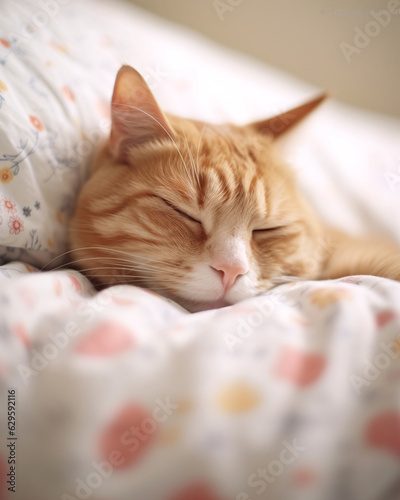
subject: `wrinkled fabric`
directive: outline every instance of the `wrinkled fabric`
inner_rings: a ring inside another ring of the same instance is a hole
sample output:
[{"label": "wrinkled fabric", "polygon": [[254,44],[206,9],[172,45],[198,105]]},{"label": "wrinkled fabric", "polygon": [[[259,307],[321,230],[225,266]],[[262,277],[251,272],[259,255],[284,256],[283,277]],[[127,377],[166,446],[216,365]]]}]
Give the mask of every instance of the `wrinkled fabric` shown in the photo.
[{"label": "wrinkled fabric", "polygon": [[[146,290],[124,284],[96,293],[87,279],[75,271],[39,272],[18,262],[0,268],[1,368],[1,401],[6,402],[8,389],[16,390],[18,402],[17,493],[4,498],[41,500],[94,498],[98,500],[195,500],[303,499],[314,500],[394,500],[399,497],[400,451],[400,283],[380,278],[364,276],[321,282],[296,282],[284,284],[263,295],[223,309],[190,314],[177,305]],[[5,436],[1,441],[1,469],[8,468]],[[7,417],[2,404],[1,437],[6,435]]]}]

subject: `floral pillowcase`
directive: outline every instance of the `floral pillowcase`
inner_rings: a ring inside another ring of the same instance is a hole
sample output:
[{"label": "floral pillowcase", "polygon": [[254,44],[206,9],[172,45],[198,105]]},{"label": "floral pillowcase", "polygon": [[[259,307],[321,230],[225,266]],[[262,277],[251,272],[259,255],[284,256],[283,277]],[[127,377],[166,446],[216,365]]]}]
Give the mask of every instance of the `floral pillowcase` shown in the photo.
[{"label": "floral pillowcase", "polygon": [[42,266],[47,265],[54,257],[67,251],[68,220],[73,211],[77,194],[86,174],[86,169],[95,147],[109,129],[109,114],[108,103],[112,89],[113,79],[119,64],[102,31],[97,31],[95,22],[88,22],[94,11],[88,12],[84,2],[58,5],[59,9],[53,17],[40,10],[34,0],[15,3],[10,0],[3,0],[0,22],[0,264],[16,259]]}]

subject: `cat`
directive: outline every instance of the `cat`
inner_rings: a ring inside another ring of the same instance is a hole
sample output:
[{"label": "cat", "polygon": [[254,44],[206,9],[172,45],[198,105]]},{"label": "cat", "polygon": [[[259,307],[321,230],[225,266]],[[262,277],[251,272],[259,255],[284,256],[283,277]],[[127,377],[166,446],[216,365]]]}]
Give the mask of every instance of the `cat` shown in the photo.
[{"label": "cat", "polygon": [[322,95],[303,105],[275,117],[243,126],[230,124],[212,125],[163,113],[145,81],[135,69],[125,65],[117,73],[111,104],[112,122],[110,137],[99,150],[91,166],[89,178],[80,193],[70,229],[70,244],[75,266],[100,286],[127,283],[147,288],[173,300],[192,312],[227,306],[266,291],[277,284],[293,277],[312,280],[337,278],[349,275],[370,274],[400,280],[400,249],[393,243],[371,238],[354,238],[323,223],[297,187],[294,173],[278,156],[275,145],[280,136],[306,116],[327,97]]}]

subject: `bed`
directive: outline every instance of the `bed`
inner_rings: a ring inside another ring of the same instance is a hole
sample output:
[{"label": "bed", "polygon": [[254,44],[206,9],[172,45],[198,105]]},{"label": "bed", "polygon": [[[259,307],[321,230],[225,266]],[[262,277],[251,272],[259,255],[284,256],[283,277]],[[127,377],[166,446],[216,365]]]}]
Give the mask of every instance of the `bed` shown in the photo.
[{"label": "bed", "polygon": [[[192,314],[151,291],[124,284],[97,292],[87,278],[68,266],[68,222],[95,148],[109,131],[109,101],[116,72],[123,62],[140,70],[165,111],[214,122],[232,121],[240,123],[273,115],[302,102],[321,90],[221,47],[130,5],[118,2],[58,0],[45,2],[4,0],[0,22],[0,414],[0,499],[61,500],[398,500],[400,496],[400,283],[371,276],[352,276],[330,281],[291,281],[231,307]],[[281,146],[308,197],[327,221],[356,234],[372,232],[400,241],[400,121],[343,105],[332,99]]]}]

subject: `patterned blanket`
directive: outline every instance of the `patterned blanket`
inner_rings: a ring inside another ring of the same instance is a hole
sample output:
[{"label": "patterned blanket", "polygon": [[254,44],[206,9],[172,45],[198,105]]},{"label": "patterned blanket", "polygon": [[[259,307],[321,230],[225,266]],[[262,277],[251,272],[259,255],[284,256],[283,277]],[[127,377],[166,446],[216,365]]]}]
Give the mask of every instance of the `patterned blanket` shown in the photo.
[{"label": "patterned blanket", "polygon": [[[1,442],[0,469],[9,473],[13,442],[15,446],[17,495],[4,496],[11,483],[3,484],[3,498],[63,500],[91,499],[102,500],[248,500],[252,499],[397,500],[400,496],[400,283],[379,278],[360,276],[325,282],[295,282],[282,285],[265,294],[227,308],[193,314],[145,289],[122,285],[96,293],[86,278],[74,271],[39,272],[29,266],[16,262],[0,268],[0,306]],[[16,425],[10,415],[15,397]]]}]

